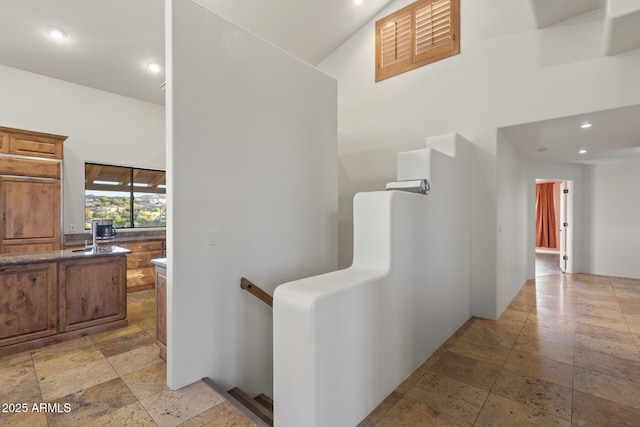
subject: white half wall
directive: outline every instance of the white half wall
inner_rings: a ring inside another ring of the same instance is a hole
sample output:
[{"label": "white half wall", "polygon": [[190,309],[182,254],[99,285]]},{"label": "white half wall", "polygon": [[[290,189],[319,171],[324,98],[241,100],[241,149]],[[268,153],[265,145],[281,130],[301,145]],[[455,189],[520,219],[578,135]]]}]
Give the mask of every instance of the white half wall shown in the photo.
[{"label": "white half wall", "polygon": [[[356,426],[368,414],[470,317],[471,163],[472,143],[457,135],[451,134],[430,140],[444,152],[429,148],[399,155],[399,167],[409,167],[410,171],[398,170],[398,177],[430,178],[431,192],[427,195],[395,191],[359,193],[354,200],[354,244],[353,265],[346,269],[284,284],[276,289],[274,301],[274,404],[275,426],[284,427]],[[417,174],[414,165],[424,164],[422,172]],[[406,156],[414,157],[416,161],[407,161]]]},{"label": "white half wall", "polygon": [[322,73],[191,1],[167,0],[167,26],[168,218],[168,385],[175,389],[207,376],[228,389],[237,385],[250,393],[262,392],[272,396],[272,309],[240,288],[240,279],[244,276],[270,293],[281,283],[334,270],[336,266],[337,229],[336,82]]},{"label": "white half wall", "polygon": [[640,278],[640,263],[638,257],[640,250],[640,159],[627,159],[586,166],[585,174],[589,185],[586,189],[586,204],[590,212],[590,217],[586,227],[590,235],[590,248],[587,273],[634,278]]},{"label": "white half wall", "polygon": [[164,106],[134,99],[44,76],[0,65],[0,91],[3,100],[0,104],[0,126],[10,127],[69,136],[64,145],[63,217],[64,233],[69,233],[69,225],[74,223],[79,231],[83,229],[84,219],[84,162],[93,162],[158,169],[165,169],[165,111]]}]

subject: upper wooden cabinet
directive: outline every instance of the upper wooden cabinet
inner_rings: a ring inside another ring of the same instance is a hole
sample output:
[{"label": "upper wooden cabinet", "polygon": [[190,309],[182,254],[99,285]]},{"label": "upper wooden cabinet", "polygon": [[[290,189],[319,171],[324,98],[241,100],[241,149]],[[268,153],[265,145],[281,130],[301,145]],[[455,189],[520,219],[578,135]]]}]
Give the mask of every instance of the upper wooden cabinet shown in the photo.
[{"label": "upper wooden cabinet", "polygon": [[[62,136],[43,133],[2,127],[0,127],[0,139],[2,144],[0,147],[0,152],[9,153],[19,155],[59,159],[63,159],[63,143],[66,137]],[[8,139],[8,148],[6,147],[7,143],[6,139]]]},{"label": "upper wooden cabinet", "polygon": [[36,132],[0,127],[0,253],[5,254],[56,250],[61,248],[61,190],[63,143],[67,137]]},{"label": "upper wooden cabinet", "polygon": [[10,134],[6,132],[2,131],[0,131],[0,153],[6,153],[10,150],[9,149]]}]

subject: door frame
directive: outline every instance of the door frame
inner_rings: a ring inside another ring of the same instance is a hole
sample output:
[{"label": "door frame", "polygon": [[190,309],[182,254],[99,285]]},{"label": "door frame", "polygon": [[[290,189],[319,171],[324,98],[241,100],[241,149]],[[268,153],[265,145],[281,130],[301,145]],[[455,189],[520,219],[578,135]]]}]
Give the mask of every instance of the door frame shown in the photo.
[{"label": "door frame", "polygon": [[[562,212],[560,216],[560,224],[557,225],[560,231],[558,248],[560,269],[563,273],[573,273],[574,267],[573,259],[574,257],[573,242],[574,238],[573,231],[575,227],[574,220],[574,180],[558,178],[538,177],[534,179],[534,190],[537,183],[542,181],[551,182],[549,181],[559,182],[566,185],[569,190],[566,199],[566,213],[568,226],[564,232]],[[534,255],[534,260],[533,276],[536,276],[535,265],[536,244],[535,240],[536,208],[535,196],[536,192],[534,191],[533,194],[534,201],[533,206],[534,229],[532,242]],[[566,265],[563,265],[563,249],[564,249],[568,259]],[[560,198],[560,206],[555,207],[561,210],[563,203],[563,194],[561,191]],[[565,244],[566,248],[561,247],[561,243],[566,237]]]},{"label": "door frame", "polygon": [[[573,231],[574,227],[573,210],[574,212],[573,195],[574,191],[573,180],[563,180],[560,187],[561,191],[560,198],[560,224],[559,228],[560,232],[560,268],[563,273],[573,273]],[[564,189],[569,192],[564,193]],[[567,259],[564,259],[565,254]]]}]

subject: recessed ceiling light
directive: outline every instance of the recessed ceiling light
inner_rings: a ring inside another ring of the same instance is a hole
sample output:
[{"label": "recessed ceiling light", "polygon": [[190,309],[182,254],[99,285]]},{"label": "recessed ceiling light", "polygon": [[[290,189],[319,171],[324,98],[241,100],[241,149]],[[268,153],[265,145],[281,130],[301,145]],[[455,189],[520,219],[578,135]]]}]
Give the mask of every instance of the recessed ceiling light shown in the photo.
[{"label": "recessed ceiling light", "polygon": [[585,122],[579,126],[584,129],[592,127],[592,124],[588,122]]},{"label": "recessed ceiling light", "polygon": [[354,0],[354,4],[357,5],[358,5],[362,4],[363,0]]},{"label": "recessed ceiling light", "polygon": [[154,63],[148,63],[146,66],[146,68],[150,71],[154,73],[156,73],[160,72],[161,68],[162,67],[158,64]]},{"label": "recessed ceiling light", "polygon": [[587,152],[588,151],[584,149],[580,149],[582,150],[579,150],[579,154],[586,154]]},{"label": "recessed ceiling light", "polygon": [[53,27],[49,27],[46,31],[49,36],[53,38],[62,40],[67,38],[67,34],[65,31],[58,28]]}]

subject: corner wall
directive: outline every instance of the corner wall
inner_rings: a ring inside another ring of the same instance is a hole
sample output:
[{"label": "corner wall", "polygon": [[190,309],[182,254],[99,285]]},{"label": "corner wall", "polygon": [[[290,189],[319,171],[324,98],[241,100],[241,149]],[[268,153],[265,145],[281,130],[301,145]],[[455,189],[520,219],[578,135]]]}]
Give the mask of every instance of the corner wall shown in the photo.
[{"label": "corner wall", "polygon": [[168,214],[168,384],[176,389],[207,376],[227,389],[237,385],[250,393],[272,394],[272,309],[240,288],[240,279],[244,276],[271,293],[279,283],[335,270],[337,238],[336,81],[191,1],[167,0],[167,32]]},{"label": "corner wall", "polygon": [[498,232],[497,245],[497,270],[496,314],[494,318],[498,318],[515,297],[527,280],[527,244],[528,240],[527,225],[531,216],[527,209],[527,179],[525,162],[502,133],[498,130],[497,155],[497,215],[496,219]]},{"label": "corner wall", "polygon": [[633,278],[640,278],[640,264],[637,259],[640,252],[640,185],[640,158],[611,161],[585,166],[585,177],[589,185],[585,190],[585,206],[591,213],[584,227],[590,235],[590,248],[586,265],[587,271],[593,274],[610,275]]}]

